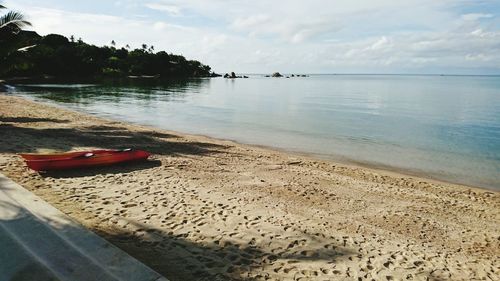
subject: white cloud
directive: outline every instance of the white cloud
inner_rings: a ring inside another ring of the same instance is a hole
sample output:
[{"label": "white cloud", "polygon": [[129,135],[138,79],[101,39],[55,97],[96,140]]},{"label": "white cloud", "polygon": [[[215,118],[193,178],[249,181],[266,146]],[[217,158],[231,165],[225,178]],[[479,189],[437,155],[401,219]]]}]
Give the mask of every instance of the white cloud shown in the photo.
[{"label": "white cloud", "polygon": [[181,44],[185,42],[196,42],[205,32],[194,28],[173,24],[161,21],[152,22],[148,19],[135,19],[99,14],[79,13],[43,8],[32,7],[27,14],[33,24],[33,29],[43,35],[51,33],[56,33],[68,36],[73,35],[78,38],[81,37],[84,41],[100,45],[106,45],[114,39],[119,47],[128,44],[134,47],[138,47],[143,43],[155,45],[157,50],[165,49],[170,52],[181,53],[189,52],[192,57],[196,58],[196,54],[189,49],[185,50],[181,48]]},{"label": "white cloud", "polygon": [[369,49],[374,50],[378,50],[390,47],[392,46],[391,40],[386,37],[387,36],[382,36],[382,37],[370,46]]},{"label": "white cloud", "polygon": [[269,22],[271,18],[267,15],[261,14],[257,14],[259,15],[254,15],[241,18],[237,18],[232,22],[231,26],[235,29],[240,30],[244,30],[265,24]]},{"label": "white cloud", "polygon": [[341,43],[331,44],[327,52],[323,53],[321,57],[328,57],[330,53],[330,60],[339,65],[347,66],[360,65],[368,66],[395,65],[402,67],[444,66],[453,67],[497,67],[500,62],[500,33],[488,33],[488,36],[482,36],[464,31],[448,31],[440,33],[429,32],[422,34],[402,34],[388,38],[384,36],[378,39],[354,41],[347,44]]},{"label": "white cloud", "polygon": [[480,53],[478,54],[467,54],[465,57],[466,60],[471,61],[487,61],[491,58],[490,57],[484,54]]},{"label": "white cloud", "polygon": [[160,11],[165,12],[173,16],[180,16],[181,14],[181,10],[178,6],[170,5],[159,3],[148,3],[144,5],[146,6],[146,7],[151,9]]},{"label": "white cloud", "polygon": [[246,33],[253,37],[266,36],[274,36],[288,42],[295,43],[301,43],[322,33],[339,30],[339,25],[335,19],[295,19],[271,18],[270,16],[261,14],[260,14],[234,19],[230,25],[231,28],[240,32]]},{"label": "white cloud", "polygon": [[466,20],[467,21],[476,21],[480,19],[491,18],[494,16],[492,14],[474,13],[469,13],[471,14],[466,14],[462,15],[462,19]]},{"label": "white cloud", "polygon": [[156,22],[155,24],[154,22],[153,28],[157,30],[162,30],[166,28],[169,25],[163,22]]}]

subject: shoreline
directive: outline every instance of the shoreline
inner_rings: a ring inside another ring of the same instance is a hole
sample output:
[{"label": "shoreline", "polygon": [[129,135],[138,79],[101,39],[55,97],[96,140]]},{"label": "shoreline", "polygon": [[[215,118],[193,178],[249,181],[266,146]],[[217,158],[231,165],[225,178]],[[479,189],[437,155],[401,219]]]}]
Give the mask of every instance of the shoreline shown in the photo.
[{"label": "shoreline", "polygon": [[94,114],[73,108],[69,108],[52,101],[43,102],[24,97],[20,97],[34,102],[49,105],[64,110],[68,110],[95,117],[106,121],[121,122],[127,124],[131,124],[154,130],[159,130],[166,131],[173,134],[190,137],[201,137],[212,141],[231,142],[237,145],[247,146],[257,148],[293,155],[297,157],[305,157],[312,161],[322,161],[356,169],[364,169],[379,173],[385,173],[388,175],[398,177],[409,177],[429,181],[438,184],[446,184],[458,186],[462,188],[470,188],[496,192],[500,192],[500,186],[483,185],[451,179],[451,176],[447,178],[442,174],[428,174],[424,171],[413,169],[407,169],[384,164],[362,161],[349,158],[334,154],[330,155],[323,154],[289,150],[284,148],[253,143],[247,143],[229,138],[220,138],[202,134],[196,134],[179,131],[160,128],[138,122],[123,120],[109,116],[101,116],[98,114]]},{"label": "shoreline", "polygon": [[[277,147],[255,144],[250,144],[244,143],[234,140],[228,139],[227,141],[233,142],[239,145],[247,145],[253,147],[257,147],[286,154],[294,155],[298,157],[302,157],[307,158],[311,161],[322,161],[354,169],[361,169],[394,177],[404,177],[423,180],[438,184],[453,185],[461,188],[483,190],[487,191],[500,192],[499,187],[487,186],[483,186],[452,181],[453,180],[448,180],[426,175],[424,171],[415,170],[400,168],[393,166],[368,162],[359,161],[352,159],[335,155],[333,156],[326,156],[322,157],[321,154],[293,151]],[[224,140],[205,135],[189,134],[180,132],[179,134],[181,134],[211,138],[217,140]],[[144,127],[148,125],[140,125]]]},{"label": "shoreline", "polygon": [[[494,280],[499,273],[500,234],[500,192],[475,187],[453,184],[387,171],[349,165],[269,148],[171,131],[102,118],[18,97],[0,94],[0,171],[120,248],[171,280],[309,280],[314,279],[347,280],[355,279],[368,280],[462,280],[479,279]],[[15,153],[33,151],[44,152],[74,150],[88,148],[115,148],[128,146],[150,150],[154,154],[148,162],[42,175],[29,171]]]}]

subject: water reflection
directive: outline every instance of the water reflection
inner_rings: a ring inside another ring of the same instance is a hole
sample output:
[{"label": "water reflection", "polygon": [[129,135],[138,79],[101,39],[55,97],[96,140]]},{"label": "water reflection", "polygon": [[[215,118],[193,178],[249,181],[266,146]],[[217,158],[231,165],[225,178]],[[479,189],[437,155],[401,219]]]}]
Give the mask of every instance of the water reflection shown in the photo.
[{"label": "water reflection", "polygon": [[121,82],[113,81],[96,84],[21,84],[16,86],[16,91],[36,94],[37,97],[60,103],[78,104],[87,105],[104,101],[111,103],[120,103],[124,101],[133,99],[145,101],[154,101],[158,100],[169,101],[173,99],[178,100],[183,100],[187,94],[195,94],[208,83],[210,83],[210,79],[190,79],[190,80],[136,81],[129,80]]}]

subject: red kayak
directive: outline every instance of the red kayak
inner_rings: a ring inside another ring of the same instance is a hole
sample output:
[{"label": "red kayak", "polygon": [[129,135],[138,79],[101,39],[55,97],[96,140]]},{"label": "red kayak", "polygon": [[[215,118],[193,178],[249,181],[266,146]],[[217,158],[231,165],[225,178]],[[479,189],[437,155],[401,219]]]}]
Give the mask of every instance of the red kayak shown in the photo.
[{"label": "red kayak", "polygon": [[20,154],[26,161],[28,167],[36,171],[60,170],[108,165],[125,162],[141,160],[147,159],[150,155],[148,152],[140,150],[125,149],[123,150],[96,150],[86,151],[55,154]]}]

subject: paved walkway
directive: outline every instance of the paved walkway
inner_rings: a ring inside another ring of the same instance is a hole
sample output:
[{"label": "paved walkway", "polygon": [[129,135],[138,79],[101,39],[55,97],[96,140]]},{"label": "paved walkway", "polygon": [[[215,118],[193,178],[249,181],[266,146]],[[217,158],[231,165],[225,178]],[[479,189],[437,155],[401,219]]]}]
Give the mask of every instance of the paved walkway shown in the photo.
[{"label": "paved walkway", "polygon": [[0,173],[0,280],[130,280],[169,281],[162,276],[74,221],[43,200],[12,181]]}]

